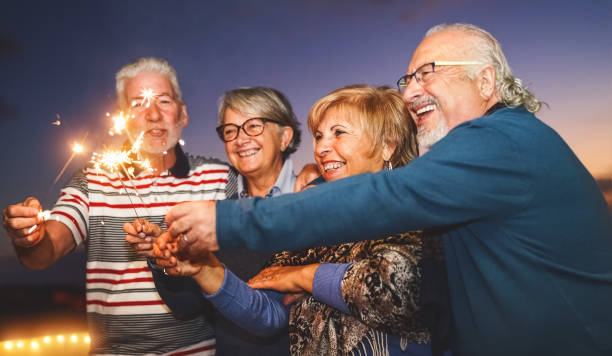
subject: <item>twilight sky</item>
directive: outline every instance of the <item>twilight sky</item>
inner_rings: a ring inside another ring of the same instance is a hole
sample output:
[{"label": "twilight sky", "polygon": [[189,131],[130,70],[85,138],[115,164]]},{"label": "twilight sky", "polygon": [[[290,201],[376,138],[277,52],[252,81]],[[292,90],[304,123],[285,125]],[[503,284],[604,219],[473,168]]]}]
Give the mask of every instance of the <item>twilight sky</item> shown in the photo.
[{"label": "twilight sky", "polygon": [[[0,156],[5,168],[0,187],[0,206],[4,207],[30,196],[39,197],[46,209],[51,207],[61,187],[78,167],[85,163],[90,154],[77,157],[57,185],[51,183],[71,154],[71,143],[89,131],[86,150],[99,149],[107,140],[108,120],[104,114],[115,109],[114,74],[124,64],[145,55],[166,58],[176,68],[191,122],[184,132],[187,152],[225,159],[223,146],[215,134],[217,100],[224,91],[245,86],[271,86],[284,92],[292,103],[304,130],[302,146],[294,156],[297,168],[312,160],[312,146],[305,122],[310,105],[331,90],[357,83],[394,85],[397,78],[405,73],[412,53],[429,27],[442,22],[469,22],[485,28],[500,41],[515,75],[524,80],[535,95],[550,105],[537,115],[565,139],[592,174],[599,178],[612,176],[612,121],[609,114],[612,88],[612,1],[561,2],[557,1],[424,0],[420,1],[397,0],[209,1],[48,1],[4,0],[0,14],[0,141],[3,147]],[[9,270],[0,271],[0,284],[10,282],[37,283],[42,273],[21,271],[3,229],[0,233],[0,259],[7,261]],[[57,114],[61,118],[62,126],[52,126]],[[68,273],[63,280],[72,281]]]}]

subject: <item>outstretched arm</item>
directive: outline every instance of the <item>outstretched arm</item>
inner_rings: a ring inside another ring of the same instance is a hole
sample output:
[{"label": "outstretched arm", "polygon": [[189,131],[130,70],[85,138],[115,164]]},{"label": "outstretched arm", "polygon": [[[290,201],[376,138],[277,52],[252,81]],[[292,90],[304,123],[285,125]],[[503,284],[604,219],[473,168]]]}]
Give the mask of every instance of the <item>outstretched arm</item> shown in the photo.
[{"label": "outstretched arm", "polygon": [[161,257],[156,259],[157,264],[164,267],[166,272],[171,275],[191,276],[198,284],[203,292],[203,296],[207,299],[223,314],[229,319],[255,335],[265,337],[274,335],[288,325],[289,309],[284,307],[281,302],[283,294],[279,292],[255,290],[248,286],[224,266],[212,253],[207,251],[196,258],[180,260],[180,251],[175,250],[176,239],[168,233],[162,233],[156,242],[155,255]]}]

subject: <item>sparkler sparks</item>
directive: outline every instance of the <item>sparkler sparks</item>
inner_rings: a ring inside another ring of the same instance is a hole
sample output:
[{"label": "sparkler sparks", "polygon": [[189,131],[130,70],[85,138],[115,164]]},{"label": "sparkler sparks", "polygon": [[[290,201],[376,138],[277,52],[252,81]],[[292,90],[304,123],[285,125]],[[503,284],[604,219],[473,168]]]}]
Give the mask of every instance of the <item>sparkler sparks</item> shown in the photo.
[{"label": "sparkler sparks", "polygon": [[[111,117],[111,118],[113,122],[113,128],[109,131],[109,135],[113,136],[115,134],[122,134],[125,129],[126,131],[126,126],[129,116],[126,116],[122,110],[120,113],[116,115]],[[110,118],[110,113],[107,113],[106,116]]]},{"label": "sparkler sparks", "polygon": [[55,179],[52,185],[53,186],[60,178],[63,174],[66,169],[75,156],[77,154],[83,152],[84,148],[83,149],[83,144],[88,135],[88,131],[87,133],[86,131],[80,142],[76,142],[74,143],[72,151],[73,151],[71,155]]},{"label": "sparkler sparks", "polygon": [[149,88],[145,88],[147,89],[142,89],[141,93],[142,99],[141,105],[144,105],[146,108],[150,107],[151,101],[154,95],[153,90]]},{"label": "sparkler sparks", "polygon": [[[39,221],[43,221],[43,222],[50,219],[51,215],[51,211],[49,210],[43,210],[45,211],[41,211],[37,214],[37,218]],[[27,233],[29,234],[33,232],[38,226],[38,224],[35,224],[29,229]]]}]

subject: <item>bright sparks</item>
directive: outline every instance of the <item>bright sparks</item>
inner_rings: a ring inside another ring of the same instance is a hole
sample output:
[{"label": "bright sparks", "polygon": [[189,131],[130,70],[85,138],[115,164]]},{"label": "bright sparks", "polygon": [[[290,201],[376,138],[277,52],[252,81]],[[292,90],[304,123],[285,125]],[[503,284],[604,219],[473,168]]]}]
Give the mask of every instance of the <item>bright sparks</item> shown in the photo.
[{"label": "bright sparks", "polygon": [[142,144],[143,140],[144,131],[140,133],[140,134],[132,146],[131,151],[135,153],[139,151]]},{"label": "bright sparks", "polygon": [[[128,118],[124,113],[122,110],[120,113],[116,115],[111,117],[111,119],[113,122],[113,127],[109,132],[109,133],[112,137],[114,134],[122,134],[125,129],[126,131],[126,126]],[[107,117],[110,117],[110,113],[106,113]]]},{"label": "bright sparks", "polygon": [[77,142],[76,141],[73,145],[73,152],[78,153],[82,153],[84,149],[83,145]]},{"label": "bright sparks", "polygon": [[92,162],[94,163],[94,167],[99,171],[101,167],[108,169],[111,173],[117,171],[122,164],[127,164],[131,163],[130,155],[130,151],[125,151],[107,150],[100,154],[94,153],[92,157]]},{"label": "bright sparks", "polygon": [[40,211],[37,216],[39,221],[40,220],[45,221],[50,219],[51,215],[51,211],[49,210],[43,210],[45,211]]},{"label": "bright sparks", "polygon": [[142,100],[141,105],[143,105],[147,108],[150,107],[151,101],[154,95],[153,90],[149,88],[146,88],[141,91]]}]

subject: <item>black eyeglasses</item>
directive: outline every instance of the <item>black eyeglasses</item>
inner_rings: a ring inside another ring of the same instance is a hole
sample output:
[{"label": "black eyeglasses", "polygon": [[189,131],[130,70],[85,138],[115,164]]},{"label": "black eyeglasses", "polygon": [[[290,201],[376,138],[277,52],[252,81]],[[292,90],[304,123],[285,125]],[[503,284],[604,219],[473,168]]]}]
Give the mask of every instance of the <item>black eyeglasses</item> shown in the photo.
[{"label": "black eyeglasses", "polygon": [[399,90],[402,94],[410,83],[411,79],[414,78],[416,82],[420,84],[428,82],[432,75],[435,71],[435,66],[451,66],[455,65],[459,66],[468,65],[474,65],[483,64],[482,62],[474,61],[438,61],[427,63],[422,65],[418,68],[411,74],[407,74],[399,78],[396,83]]},{"label": "black eyeglasses", "polygon": [[265,118],[250,118],[241,125],[229,124],[224,124],[217,127],[216,130],[221,140],[225,142],[230,142],[234,140],[238,137],[241,128],[247,135],[252,136],[257,136],[263,133],[265,124],[267,122],[272,122],[280,125],[284,125],[279,121]]}]

